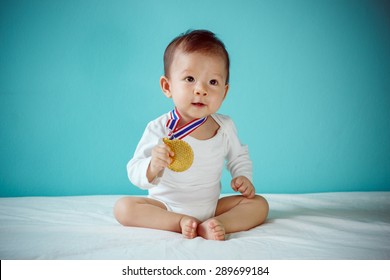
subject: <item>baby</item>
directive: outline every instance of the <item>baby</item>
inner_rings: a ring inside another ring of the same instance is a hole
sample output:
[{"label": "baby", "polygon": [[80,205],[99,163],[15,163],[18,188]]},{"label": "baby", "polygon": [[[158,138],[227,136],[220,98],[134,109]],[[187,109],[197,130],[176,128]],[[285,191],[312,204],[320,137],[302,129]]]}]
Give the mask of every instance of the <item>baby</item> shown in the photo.
[{"label": "baby", "polygon": [[[160,79],[160,86],[165,96],[172,99],[175,107],[173,111],[165,114],[148,124],[132,158],[127,165],[128,177],[133,184],[149,191],[149,197],[124,197],[117,202],[114,209],[115,217],[122,225],[166,230],[181,233],[186,238],[194,238],[198,236],[211,240],[225,240],[226,234],[250,229],[263,223],[268,215],[268,202],[262,197],[255,194],[255,189],[252,183],[252,166],[247,147],[241,144],[238,138],[235,126],[229,117],[217,113],[228,92],[229,86],[229,56],[224,45],[212,32],[204,30],[194,30],[180,35],[169,44],[164,53],[164,75]],[[194,158],[191,168],[183,172],[175,172],[167,168],[171,163],[174,156],[174,151],[162,142],[162,138],[172,135],[172,115],[179,129],[191,126],[196,122],[198,126],[190,128],[182,138],[193,148]],[[238,195],[220,197],[221,184],[220,180],[225,163],[232,176],[231,187]]]}]

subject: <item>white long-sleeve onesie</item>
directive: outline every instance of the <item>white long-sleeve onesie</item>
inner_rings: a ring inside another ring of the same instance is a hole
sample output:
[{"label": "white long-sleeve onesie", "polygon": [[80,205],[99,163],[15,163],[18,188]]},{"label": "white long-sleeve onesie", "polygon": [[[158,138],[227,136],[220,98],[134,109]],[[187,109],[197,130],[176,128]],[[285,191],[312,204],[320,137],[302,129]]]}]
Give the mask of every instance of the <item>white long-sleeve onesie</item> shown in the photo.
[{"label": "white long-sleeve onesie", "polygon": [[155,199],[164,203],[168,210],[192,216],[202,221],[214,216],[217,203],[220,195],[221,185],[220,181],[225,161],[227,169],[229,170],[233,178],[240,176],[244,176],[252,181],[252,163],[249,157],[248,148],[240,143],[233,121],[227,116],[219,114],[210,115],[220,126],[219,130],[213,138],[206,140],[199,140],[187,135],[183,140],[190,144],[194,152],[194,160],[192,166],[187,170],[183,172],[174,172],[166,168],[161,176],[156,178],[153,182],[149,182],[146,176],[147,169],[151,160],[151,153],[153,148],[160,143],[162,138],[167,136],[169,132],[165,126],[170,114],[164,114],[148,124],[132,158],[127,165],[127,171],[130,181],[135,185],[142,189],[147,189],[149,193],[149,197]]}]

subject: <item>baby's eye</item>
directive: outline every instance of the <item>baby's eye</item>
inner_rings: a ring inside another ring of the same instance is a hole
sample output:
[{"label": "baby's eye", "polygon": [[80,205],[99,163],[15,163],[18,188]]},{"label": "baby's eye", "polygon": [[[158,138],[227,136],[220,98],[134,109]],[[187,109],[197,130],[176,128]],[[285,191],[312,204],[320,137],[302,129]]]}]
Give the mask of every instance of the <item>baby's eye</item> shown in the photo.
[{"label": "baby's eye", "polygon": [[210,84],[215,86],[218,85],[218,81],[214,79],[212,80],[210,80],[209,84],[210,82]]},{"label": "baby's eye", "polygon": [[189,76],[185,78],[185,81],[190,82],[194,82],[195,79],[191,76]]}]

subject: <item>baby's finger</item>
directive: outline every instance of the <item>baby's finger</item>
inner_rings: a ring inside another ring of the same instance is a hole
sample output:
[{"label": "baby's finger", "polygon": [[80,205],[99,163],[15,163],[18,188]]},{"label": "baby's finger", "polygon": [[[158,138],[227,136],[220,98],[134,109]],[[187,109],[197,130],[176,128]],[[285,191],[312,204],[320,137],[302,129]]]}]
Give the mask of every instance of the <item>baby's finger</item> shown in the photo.
[{"label": "baby's finger", "polygon": [[162,145],[157,146],[155,150],[155,155],[159,157],[160,158],[168,158],[173,156],[173,151],[169,148],[170,147],[164,144],[160,144]]},{"label": "baby's finger", "polygon": [[235,180],[235,184],[237,188],[240,188],[243,184],[244,182],[242,178],[241,177],[237,177]]},{"label": "baby's finger", "polygon": [[250,184],[246,183],[248,184],[243,184],[243,185],[240,189],[240,191],[243,196],[248,198],[252,198],[254,195],[254,189],[251,184]]},{"label": "baby's finger", "polygon": [[164,144],[160,144],[164,147],[164,149],[168,154],[169,156],[173,157],[174,155],[174,153],[170,147],[171,146],[166,145],[168,144],[162,143]]},{"label": "baby's finger", "polygon": [[239,191],[243,184],[243,180],[239,177],[238,177],[234,179],[233,179],[231,183],[231,186],[233,190],[237,192],[238,191]]},{"label": "baby's finger", "polygon": [[231,187],[236,193],[238,190],[238,189],[235,182],[237,180],[233,179],[231,182]]},{"label": "baby's finger", "polygon": [[159,151],[163,151],[167,153],[170,153],[171,151],[170,147],[167,145],[163,143],[161,144],[160,144],[157,146],[156,147]]},{"label": "baby's finger", "polygon": [[248,198],[254,198],[256,194],[254,189],[253,188],[247,197]]},{"label": "baby's finger", "polygon": [[152,163],[156,166],[158,166],[164,168],[171,164],[172,160],[172,159],[167,152],[163,149],[157,149],[152,152]]},{"label": "baby's finger", "polygon": [[248,187],[244,194],[243,195],[248,198],[252,198],[256,195],[255,194],[254,188]]},{"label": "baby's finger", "polygon": [[248,189],[248,186],[244,184],[242,185],[238,188],[238,190],[239,192],[244,195]]}]

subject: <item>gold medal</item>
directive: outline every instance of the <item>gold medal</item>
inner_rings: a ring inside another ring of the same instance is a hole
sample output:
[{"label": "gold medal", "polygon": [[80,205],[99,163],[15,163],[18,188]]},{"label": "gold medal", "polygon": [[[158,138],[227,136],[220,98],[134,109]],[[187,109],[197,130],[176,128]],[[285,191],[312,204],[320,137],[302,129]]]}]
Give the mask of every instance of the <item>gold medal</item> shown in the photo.
[{"label": "gold medal", "polygon": [[190,168],[193,162],[194,158],[194,154],[192,149],[190,145],[186,142],[181,139],[188,135],[203,124],[208,118],[207,116],[202,118],[196,119],[186,124],[181,127],[178,127],[181,117],[180,113],[178,112],[177,107],[169,113],[170,118],[167,121],[166,126],[169,131],[168,138],[163,138],[163,142],[170,147],[174,154],[172,162],[168,167],[170,169],[176,172],[182,172]]},{"label": "gold medal", "polygon": [[182,172],[190,168],[193,162],[194,156],[193,150],[192,149],[190,145],[186,142],[178,139],[170,140],[167,138],[163,138],[163,142],[170,147],[170,149],[174,152],[174,156],[172,158],[172,163],[167,167],[173,171],[178,172]]}]

